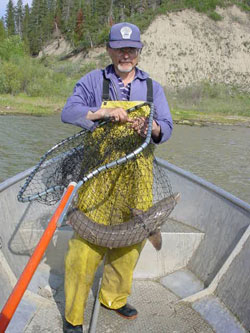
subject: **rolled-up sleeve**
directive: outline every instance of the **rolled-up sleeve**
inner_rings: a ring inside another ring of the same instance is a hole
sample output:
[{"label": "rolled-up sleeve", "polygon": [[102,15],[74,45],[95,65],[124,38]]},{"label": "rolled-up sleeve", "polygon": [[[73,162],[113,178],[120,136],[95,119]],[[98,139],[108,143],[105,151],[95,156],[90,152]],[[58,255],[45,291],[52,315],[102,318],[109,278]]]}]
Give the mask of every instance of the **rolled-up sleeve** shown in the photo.
[{"label": "rolled-up sleeve", "polygon": [[159,142],[157,142],[158,144],[167,141],[170,137],[172,133],[173,127],[173,123],[172,118],[167,100],[163,89],[161,85],[153,80],[153,89],[154,93],[153,100],[154,100],[155,112],[154,119],[158,124],[161,128],[161,138]]},{"label": "rolled-up sleeve", "polygon": [[63,109],[61,114],[61,118],[62,122],[68,123],[74,125],[79,126],[86,129],[92,130],[97,126],[93,121],[86,119],[87,113],[90,111],[94,112],[98,110],[101,106],[101,102],[96,100],[94,93],[95,92],[94,85],[93,74],[88,74],[84,77],[79,81],[78,81],[74,89],[72,96],[69,97]]}]

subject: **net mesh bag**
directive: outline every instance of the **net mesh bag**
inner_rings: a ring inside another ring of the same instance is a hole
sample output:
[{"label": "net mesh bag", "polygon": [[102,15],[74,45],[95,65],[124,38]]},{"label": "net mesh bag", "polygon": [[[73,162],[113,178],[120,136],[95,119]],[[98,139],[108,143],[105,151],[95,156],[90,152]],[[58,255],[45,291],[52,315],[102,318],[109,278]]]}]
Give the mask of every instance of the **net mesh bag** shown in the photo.
[{"label": "net mesh bag", "polygon": [[[70,182],[84,181],[73,200],[66,220],[80,236],[96,244],[114,247],[130,245],[139,240],[127,240],[128,244],[114,242],[118,232],[123,240],[123,235],[131,226],[131,237],[134,237],[136,226],[144,228],[140,217],[158,202],[173,195],[170,183],[166,174],[156,161],[154,157],[154,144],[151,139],[143,149],[139,148],[144,145],[146,138],[140,135],[132,129],[130,123],[121,124],[108,121],[100,124],[93,132],[84,130],[77,134],[62,141],[44,155],[25,183],[19,194],[19,200],[37,201],[47,205],[54,205],[59,201],[65,189]],[[138,102],[128,102],[124,106],[130,106],[130,118],[147,117],[149,124],[148,129],[152,128],[152,109],[148,103],[138,104]],[[110,168],[105,167],[111,163],[121,160]],[[173,199],[168,215],[176,204]],[[108,238],[103,242],[106,233],[110,236],[110,245]],[[105,230],[97,230],[100,225],[105,226]],[[112,241],[112,227],[116,229]],[[144,238],[153,230],[146,230]],[[147,138],[151,138],[151,133],[148,133]]]}]

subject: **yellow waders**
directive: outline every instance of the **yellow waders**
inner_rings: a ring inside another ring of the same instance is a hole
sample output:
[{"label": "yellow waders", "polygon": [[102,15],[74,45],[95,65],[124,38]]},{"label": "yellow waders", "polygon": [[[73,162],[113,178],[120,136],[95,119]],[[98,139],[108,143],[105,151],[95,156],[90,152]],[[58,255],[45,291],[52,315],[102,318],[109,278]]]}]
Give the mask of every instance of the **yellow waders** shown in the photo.
[{"label": "yellow waders", "polygon": [[[109,249],[91,244],[75,234],[73,238],[69,241],[69,246],[65,261],[65,319],[73,325],[81,325],[84,320],[84,311],[90,289],[98,266],[105,256],[104,269],[103,277],[99,297],[100,302],[110,309],[117,309],[125,305],[130,294],[132,282],[133,272],[139,257],[140,253],[145,245],[145,241],[128,247]],[[122,188],[126,189],[128,204],[131,207],[143,210],[147,210],[152,204],[152,191],[153,177],[152,168],[153,154],[146,154],[132,163],[128,162],[123,170],[118,168],[113,170],[108,174],[104,172],[86,182],[79,191],[78,208],[82,210],[88,217],[95,221],[100,223],[109,224],[112,208],[120,200],[124,200],[124,197],[119,197],[119,193],[122,193]],[[122,107],[126,109],[141,103],[139,102],[131,102],[111,101],[106,103],[101,107]],[[145,116],[148,115],[148,107],[146,107],[131,113],[131,117]],[[129,129],[124,125],[114,125],[114,131],[117,131],[117,135],[121,136]],[[94,188],[98,195],[99,202],[91,202],[91,192]],[[122,223],[127,220],[127,212],[122,212],[117,223]],[[102,131],[102,128],[97,128],[92,135],[98,139],[98,133]],[[111,144],[108,141],[100,143],[100,152],[103,145]],[[140,172],[134,175],[135,162]],[[107,162],[116,158],[114,151]],[[142,195],[146,198],[142,201],[137,199]],[[110,191],[106,190],[107,186],[110,186]]]}]

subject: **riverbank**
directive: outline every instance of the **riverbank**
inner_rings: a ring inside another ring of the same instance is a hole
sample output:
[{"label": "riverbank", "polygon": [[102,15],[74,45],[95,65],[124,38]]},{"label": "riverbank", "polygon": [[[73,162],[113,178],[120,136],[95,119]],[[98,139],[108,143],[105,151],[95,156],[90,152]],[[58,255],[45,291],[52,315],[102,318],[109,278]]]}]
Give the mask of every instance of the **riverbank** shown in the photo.
[{"label": "riverbank", "polygon": [[174,110],[172,109],[171,111],[173,118],[174,123],[179,124],[194,126],[208,126],[212,124],[229,125],[241,126],[250,127],[250,117],[239,116],[235,115],[227,115],[218,113],[217,115],[216,113],[204,114],[203,112],[184,110]]},{"label": "riverbank", "polygon": [[61,98],[52,97],[48,98],[42,97],[31,97],[24,94],[20,94],[15,96],[8,94],[0,94],[0,115],[27,115],[42,116],[51,115],[55,113],[60,112],[63,106],[65,101]]},{"label": "riverbank", "polygon": [[[30,97],[24,94],[14,96],[5,94],[7,95],[0,95],[0,115],[22,115],[43,116],[47,116],[60,113],[66,100],[54,97],[47,98],[41,97]],[[205,126],[211,124],[238,125],[248,127],[250,127],[250,110],[243,113],[245,114],[249,113],[249,116],[236,114],[233,111],[225,113],[223,110],[214,108],[212,112],[206,112],[197,110],[193,110],[188,106],[185,108],[179,108],[170,104],[172,116],[175,123],[193,126]],[[229,102],[231,109],[234,110],[233,105]],[[216,104],[215,100],[212,104]]]}]

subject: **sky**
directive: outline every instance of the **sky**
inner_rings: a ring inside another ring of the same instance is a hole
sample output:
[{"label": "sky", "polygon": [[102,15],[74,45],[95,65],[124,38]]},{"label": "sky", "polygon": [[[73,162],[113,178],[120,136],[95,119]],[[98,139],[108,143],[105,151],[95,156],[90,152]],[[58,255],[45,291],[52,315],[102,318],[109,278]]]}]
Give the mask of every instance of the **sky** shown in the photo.
[{"label": "sky", "polygon": [[[10,0],[0,0],[0,19],[3,15],[4,17],[6,13],[6,7],[9,1]],[[28,3],[30,6],[32,2],[32,0],[23,0],[23,5],[26,5]],[[12,0],[14,5],[15,6],[17,2],[17,0]]]}]

